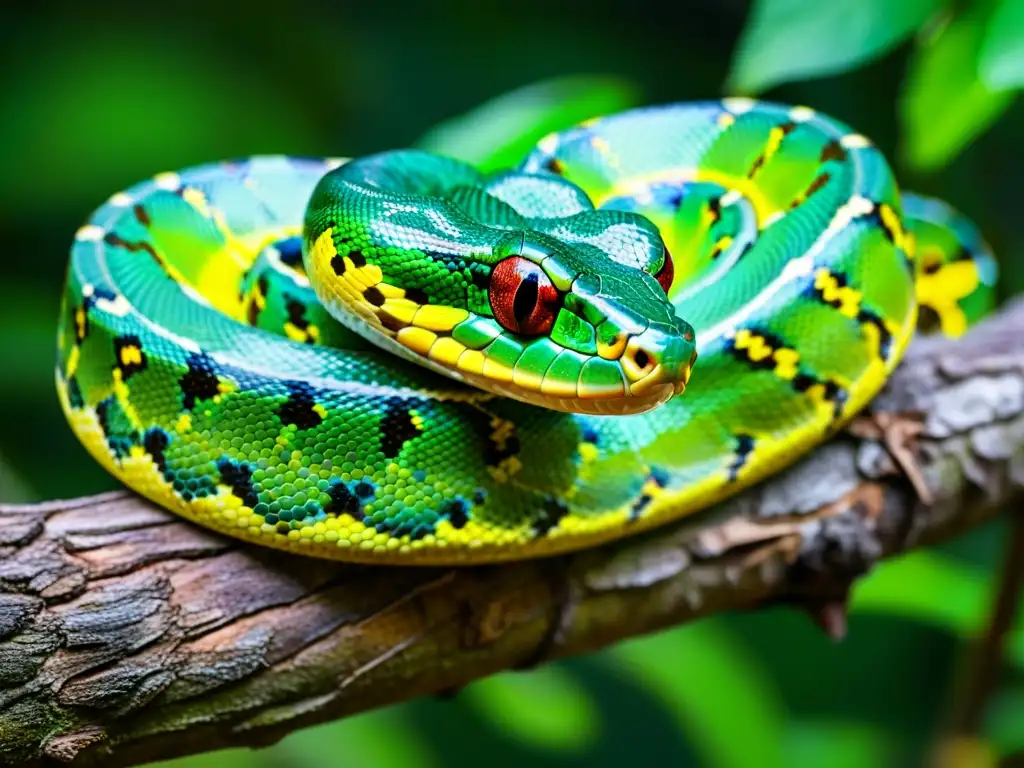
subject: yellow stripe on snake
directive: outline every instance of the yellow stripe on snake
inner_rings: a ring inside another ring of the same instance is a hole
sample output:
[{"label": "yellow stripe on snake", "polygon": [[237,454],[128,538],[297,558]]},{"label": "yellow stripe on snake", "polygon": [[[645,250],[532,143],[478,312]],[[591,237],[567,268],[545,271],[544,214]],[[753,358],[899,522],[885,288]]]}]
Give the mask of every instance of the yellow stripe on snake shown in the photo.
[{"label": "yellow stripe on snake", "polygon": [[409,149],[344,161],[267,156],[164,173],[110,198],[76,234],[59,328],[58,393],[73,430],[92,456],[127,486],[192,521],[249,541],[317,557],[390,564],[477,563],[557,554],[633,534],[696,512],[782,469],[840,428],[879,391],[922,320],[956,336],[992,307],[996,262],[972,224],[939,202],[900,193],[883,154],[851,128],[808,109],[737,99],[647,108],[599,118],[545,138],[516,168],[485,175],[466,163]]}]

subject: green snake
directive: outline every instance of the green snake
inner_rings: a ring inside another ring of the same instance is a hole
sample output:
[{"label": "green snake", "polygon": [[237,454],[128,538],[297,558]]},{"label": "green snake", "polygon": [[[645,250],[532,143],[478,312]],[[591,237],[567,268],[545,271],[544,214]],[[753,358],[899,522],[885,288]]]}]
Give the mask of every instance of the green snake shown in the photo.
[{"label": "green snake", "polygon": [[461,161],[416,150],[396,150],[349,160],[262,156],[160,174],[108,199],[77,232],[72,248],[58,335],[57,390],[72,429],[93,457],[128,487],[198,524],[256,543],[312,556],[389,564],[472,564],[561,553],[630,535],[696,512],[784,468],[844,425],[879,391],[915,333],[960,334],[993,306],[997,263],[974,226],[940,202],[900,192],[884,155],[864,136],[810,108],[730,99],[642,108],[600,117],[546,137],[513,169],[486,174]]}]

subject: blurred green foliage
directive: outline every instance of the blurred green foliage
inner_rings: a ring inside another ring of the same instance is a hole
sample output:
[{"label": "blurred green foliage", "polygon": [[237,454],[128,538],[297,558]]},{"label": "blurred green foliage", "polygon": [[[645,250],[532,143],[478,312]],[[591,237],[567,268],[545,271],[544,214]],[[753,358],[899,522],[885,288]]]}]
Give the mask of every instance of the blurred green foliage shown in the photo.
[{"label": "blurred green foliage", "polygon": [[[1015,95],[1024,82],[1024,0],[691,0],[666,9],[656,2],[526,2],[501,10],[456,0],[416,4],[325,4],[294,0],[286,6],[259,2],[233,7],[193,3],[84,6],[66,1],[0,12],[0,62],[7,77],[0,99],[0,216],[6,246],[0,286],[0,500],[70,496],[114,487],[71,437],[51,389],[54,328],[67,251],[73,232],[90,210],[113,192],[157,171],[251,153],[354,155],[410,144],[448,152],[492,168],[511,162],[540,136],[589,116],[641,104],[745,94],[812,106],[857,127],[884,148],[906,186],[944,197],[979,223],[1002,261],[1004,296],[1024,290],[1024,219],[1018,215],[1020,179],[1024,177],[1024,113]],[[791,609],[721,616],[529,673],[509,673],[476,683],[452,701],[421,700],[295,733],[268,751],[234,750],[167,763],[174,768],[470,765],[661,765],[814,768],[920,765],[945,721],[964,654],[983,627],[1007,526],[998,521],[948,544],[886,563],[856,589],[849,638],[835,646]],[[1010,635],[1000,686],[987,710],[984,735],[1000,755],[1024,751],[1024,628]]]}]

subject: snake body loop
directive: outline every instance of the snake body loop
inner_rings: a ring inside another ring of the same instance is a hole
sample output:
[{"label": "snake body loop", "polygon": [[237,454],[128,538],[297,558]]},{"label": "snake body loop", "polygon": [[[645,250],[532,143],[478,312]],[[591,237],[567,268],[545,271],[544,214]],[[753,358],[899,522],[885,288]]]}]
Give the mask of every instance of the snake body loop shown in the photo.
[{"label": "snake body loop", "polygon": [[491,562],[565,552],[638,532],[698,511],[785,467],[840,428],[879,391],[915,332],[961,333],[993,306],[996,263],[973,225],[940,202],[900,192],[882,154],[864,136],[807,108],[734,100],[648,108],[602,117],[545,138],[514,170],[488,175],[452,159],[404,149],[352,160],[260,157],[166,173],[112,196],[75,235],[58,334],[57,390],[72,429],[96,460],[131,488],[193,521],[250,541],[315,556],[363,562],[423,564]]}]

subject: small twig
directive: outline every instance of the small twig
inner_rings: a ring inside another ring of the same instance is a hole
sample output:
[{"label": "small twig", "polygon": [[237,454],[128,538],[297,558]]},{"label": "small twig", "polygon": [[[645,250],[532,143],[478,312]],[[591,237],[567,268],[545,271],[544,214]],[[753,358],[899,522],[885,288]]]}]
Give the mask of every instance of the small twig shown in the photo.
[{"label": "small twig", "polygon": [[1011,535],[986,631],[974,648],[956,697],[950,726],[940,744],[939,754],[948,754],[952,745],[978,744],[984,742],[981,733],[985,710],[999,684],[999,673],[1004,660],[1004,648],[1006,635],[1013,629],[1024,591],[1024,512],[1016,511],[1010,517]]}]

